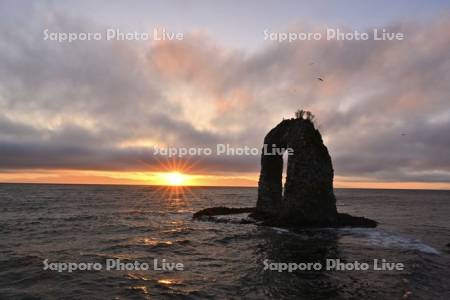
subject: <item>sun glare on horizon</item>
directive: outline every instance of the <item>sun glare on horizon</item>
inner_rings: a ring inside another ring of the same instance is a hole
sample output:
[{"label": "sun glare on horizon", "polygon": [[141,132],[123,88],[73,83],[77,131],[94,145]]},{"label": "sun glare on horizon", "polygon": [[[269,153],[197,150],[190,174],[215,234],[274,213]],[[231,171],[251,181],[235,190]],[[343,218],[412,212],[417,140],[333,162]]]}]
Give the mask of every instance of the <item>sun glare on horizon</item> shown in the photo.
[{"label": "sun glare on horizon", "polygon": [[171,172],[163,175],[164,180],[164,184],[167,185],[174,186],[178,186],[183,185],[187,183],[187,176],[179,172]]}]

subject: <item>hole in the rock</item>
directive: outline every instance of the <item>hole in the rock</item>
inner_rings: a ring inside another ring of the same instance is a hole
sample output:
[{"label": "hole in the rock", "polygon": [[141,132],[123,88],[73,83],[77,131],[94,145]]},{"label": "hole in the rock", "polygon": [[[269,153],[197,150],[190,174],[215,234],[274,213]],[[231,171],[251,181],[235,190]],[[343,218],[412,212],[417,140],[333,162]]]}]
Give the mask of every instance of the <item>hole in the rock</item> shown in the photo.
[{"label": "hole in the rock", "polygon": [[283,171],[282,172],[282,196],[284,196],[285,185],[287,177],[287,171],[288,159],[288,155],[287,151],[285,151],[282,156]]}]

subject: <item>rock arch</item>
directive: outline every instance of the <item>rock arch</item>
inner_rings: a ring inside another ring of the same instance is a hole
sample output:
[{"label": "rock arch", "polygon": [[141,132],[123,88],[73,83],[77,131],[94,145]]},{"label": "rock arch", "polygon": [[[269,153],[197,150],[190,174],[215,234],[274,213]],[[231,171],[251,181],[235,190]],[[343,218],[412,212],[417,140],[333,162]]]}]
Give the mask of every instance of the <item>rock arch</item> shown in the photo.
[{"label": "rock arch", "polygon": [[[264,145],[270,151],[261,155],[261,169],[258,187],[258,197],[255,215],[265,219],[273,219],[276,223],[297,224],[324,224],[336,222],[337,218],[336,201],[333,191],[333,170],[331,158],[326,147],[323,143],[320,132],[315,127],[311,120],[300,118],[284,120],[269,132],[264,139]],[[271,151],[273,147],[293,149],[293,154],[288,156],[287,167],[287,176],[283,194],[282,180],[283,164],[283,155],[273,155]]]},{"label": "rock arch", "polygon": [[[333,181],[334,173],[331,158],[319,132],[315,127],[312,121],[314,117],[310,112],[299,110],[296,114],[297,118],[282,121],[265,136],[263,150],[261,158],[261,169],[258,186],[258,197],[256,207],[246,207],[230,208],[221,206],[203,209],[192,215],[196,219],[202,219],[218,221],[214,216],[243,213],[249,213],[250,219],[241,219],[241,223],[255,223],[259,225],[265,225],[287,227],[376,227],[378,222],[362,217],[357,217],[342,213],[338,213],[336,207],[336,200],[333,190]],[[283,151],[275,151],[274,150],[292,148],[293,154],[288,156],[287,167],[287,176],[283,191],[282,179],[283,169]]]}]

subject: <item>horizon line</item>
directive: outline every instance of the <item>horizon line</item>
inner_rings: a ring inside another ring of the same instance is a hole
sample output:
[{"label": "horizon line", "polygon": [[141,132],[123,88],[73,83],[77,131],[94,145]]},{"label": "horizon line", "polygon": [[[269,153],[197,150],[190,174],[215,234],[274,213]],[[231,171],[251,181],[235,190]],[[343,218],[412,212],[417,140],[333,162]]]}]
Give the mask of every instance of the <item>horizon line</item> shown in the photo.
[{"label": "horizon line", "polygon": [[[258,188],[258,186],[249,186],[241,185],[243,186],[231,185],[224,185],[220,186],[216,185],[166,185],[148,184],[144,184],[122,183],[123,184],[115,183],[71,183],[49,182],[0,182],[0,185],[12,184],[21,185],[74,185],[101,186],[131,186],[154,187],[161,187],[184,188],[247,188]],[[380,188],[358,187],[333,187],[333,189],[361,190],[394,190],[427,191],[450,191],[450,188],[446,189],[414,188],[415,189],[407,188]]]}]

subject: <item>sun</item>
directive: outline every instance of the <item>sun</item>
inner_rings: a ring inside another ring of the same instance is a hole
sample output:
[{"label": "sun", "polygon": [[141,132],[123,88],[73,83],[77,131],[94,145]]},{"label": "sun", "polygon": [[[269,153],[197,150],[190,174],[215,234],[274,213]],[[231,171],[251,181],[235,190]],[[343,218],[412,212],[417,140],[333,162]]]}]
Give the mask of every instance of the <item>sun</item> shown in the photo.
[{"label": "sun", "polygon": [[171,172],[163,175],[165,183],[168,185],[175,186],[179,186],[185,184],[187,180],[187,176],[179,172]]}]

